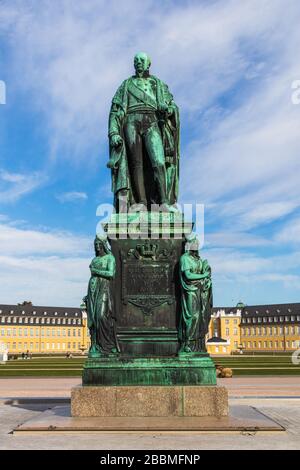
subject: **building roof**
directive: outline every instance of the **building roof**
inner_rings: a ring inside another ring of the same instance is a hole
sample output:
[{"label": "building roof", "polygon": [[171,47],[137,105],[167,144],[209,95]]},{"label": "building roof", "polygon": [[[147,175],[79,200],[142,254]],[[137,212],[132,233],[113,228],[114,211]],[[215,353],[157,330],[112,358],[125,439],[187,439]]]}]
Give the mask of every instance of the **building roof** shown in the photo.
[{"label": "building roof", "polygon": [[215,314],[220,311],[224,311],[225,315],[236,314],[238,309],[240,312],[243,311],[243,308],[239,307],[213,307],[212,311],[213,311],[214,315]]},{"label": "building roof", "polygon": [[213,313],[217,313],[217,312],[222,310],[226,314],[234,313],[238,310],[240,310],[242,314],[242,317],[259,316],[272,316],[289,315],[293,314],[300,315],[300,303],[287,303],[283,304],[275,304],[253,305],[246,305],[243,307],[239,306],[235,307],[213,307]]},{"label": "building roof", "polygon": [[77,317],[82,318],[82,311],[80,308],[68,307],[62,307],[40,306],[35,306],[30,303],[26,303],[24,304],[16,305],[0,304],[0,316],[10,316],[8,315],[17,316],[21,316],[54,317]]},{"label": "building roof", "polygon": [[285,304],[276,304],[262,305],[246,306],[242,311],[242,317],[259,316],[274,316],[289,315],[293,314],[300,315],[300,303],[287,303]]},{"label": "building roof", "polygon": [[209,339],[208,338],[207,343],[227,343],[228,341],[220,337],[213,337]]}]

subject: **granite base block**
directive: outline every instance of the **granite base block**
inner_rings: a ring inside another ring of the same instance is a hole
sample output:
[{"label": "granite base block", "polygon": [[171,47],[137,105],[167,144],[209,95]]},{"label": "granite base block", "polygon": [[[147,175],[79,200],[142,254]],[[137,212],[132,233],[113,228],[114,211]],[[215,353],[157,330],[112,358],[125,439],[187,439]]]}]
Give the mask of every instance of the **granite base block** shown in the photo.
[{"label": "granite base block", "polygon": [[72,389],[71,394],[71,416],[76,417],[165,417],[171,416],[186,417],[206,417],[210,416],[219,417],[223,417],[228,415],[228,393],[226,387],[212,386],[105,386],[101,387],[97,386],[80,386]]}]

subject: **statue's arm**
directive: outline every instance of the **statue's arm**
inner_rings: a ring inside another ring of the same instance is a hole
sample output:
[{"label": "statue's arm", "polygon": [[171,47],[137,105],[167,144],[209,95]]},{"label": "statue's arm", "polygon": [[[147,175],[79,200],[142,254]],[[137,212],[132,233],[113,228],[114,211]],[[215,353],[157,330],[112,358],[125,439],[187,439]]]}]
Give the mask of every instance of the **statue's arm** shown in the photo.
[{"label": "statue's arm", "polygon": [[191,272],[188,268],[187,270],[183,271],[184,277],[189,281],[194,281],[204,279],[207,277],[208,277],[209,273],[200,274]]},{"label": "statue's arm", "polygon": [[104,277],[104,278],[111,279],[113,277],[110,270],[106,269],[108,270],[93,268],[91,268],[91,274],[95,276]]},{"label": "statue's arm", "polygon": [[120,135],[122,122],[125,114],[124,103],[124,99],[126,84],[126,79],[118,89],[113,98],[112,101],[109,117],[108,133],[109,139],[116,135]]},{"label": "statue's arm", "polygon": [[[109,119],[109,125],[108,134],[111,148],[120,148],[123,142],[122,136],[122,125],[125,113],[122,107],[116,103],[113,102],[111,108]],[[109,167],[113,167],[115,165],[108,165]]]},{"label": "statue's arm", "polygon": [[115,275],[115,261],[113,255],[108,261],[107,269],[99,269],[93,266],[91,266],[91,274],[94,275],[108,279],[112,279]]},{"label": "statue's arm", "polygon": [[110,258],[109,258],[107,267],[107,271],[109,274],[110,278],[114,278],[115,277],[116,269],[116,264],[114,256],[111,254]]},{"label": "statue's arm", "polygon": [[167,84],[166,84],[162,82],[162,92],[165,104],[166,104],[167,108],[168,115],[171,115],[178,109],[176,104],[174,101],[173,96],[170,92]]},{"label": "statue's arm", "polygon": [[121,131],[121,122],[124,116],[124,112],[121,107],[121,106],[115,103],[112,103],[109,118],[109,125],[108,134],[109,138],[110,138],[115,135],[120,135]]},{"label": "statue's arm", "polygon": [[96,276],[109,279],[111,278],[110,272],[107,270],[100,269],[94,268],[92,269],[91,270],[91,274],[94,276]]}]

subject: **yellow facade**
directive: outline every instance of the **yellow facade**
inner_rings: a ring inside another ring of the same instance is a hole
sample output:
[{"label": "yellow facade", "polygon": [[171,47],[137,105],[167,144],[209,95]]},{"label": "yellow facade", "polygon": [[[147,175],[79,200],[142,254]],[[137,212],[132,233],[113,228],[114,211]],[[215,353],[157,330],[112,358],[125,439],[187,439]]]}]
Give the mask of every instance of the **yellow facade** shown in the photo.
[{"label": "yellow facade", "polygon": [[241,332],[240,327],[242,309],[231,309],[233,310],[228,309],[214,309],[209,325],[209,329],[206,344],[208,352],[213,355],[218,354],[222,355],[227,354],[231,354],[240,350],[241,344]]},{"label": "yellow facade", "polygon": [[[240,303],[236,308],[214,309],[209,329],[208,350],[211,354],[230,354],[239,351],[245,353],[254,353],[264,352],[268,353],[277,352],[292,352],[300,348],[300,303],[294,304],[284,304],[268,305],[246,306]],[[216,347],[212,341],[212,337],[218,337],[218,339],[229,340],[230,342],[225,353],[225,345],[219,342],[219,346]]]},{"label": "yellow facade", "polygon": [[[228,308],[215,308],[212,315],[206,340],[207,351],[213,355],[224,355],[241,352],[278,352],[293,351],[300,348],[300,304],[284,304],[273,306],[260,306]],[[23,353],[38,354],[71,354],[87,353],[90,346],[90,339],[87,324],[87,316],[85,311],[73,308],[51,307],[36,307],[27,305],[0,305],[0,344],[7,349],[10,355],[19,355]]]},{"label": "yellow facade", "polygon": [[16,327],[5,326],[1,326],[0,331],[0,341],[5,344],[10,354],[26,352],[35,353],[61,353],[66,352],[76,353],[86,351],[88,348],[89,339],[86,333],[86,328],[71,326],[66,328],[60,327],[32,327],[20,326]]},{"label": "yellow facade", "polygon": [[209,354],[214,355],[224,355],[231,354],[231,348],[230,341],[227,341],[223,342],[212,342],[206,343],[207,351]]},{"label": "yellow facade", "polygon": [[90,343],[86,314],[80,311],[73,312],[70,308],[63,316],[60,311],[56,316],[55,312],[47,313],[47,306],[43,312],[37,307],[27,308],[23,310],[16,308],[16,312],[12,309],[3,311],[3,305],[0,311],[0,342],[7,348],[10,355],[26,353],[35,354],[41,354],[84,353],[88,351]]},{"label": "yellow facade", "polygon": [[241,338],[242,346],[244,351],[263,351],[267,352],[280,351],[292,351],[300,348],[300,322],[293,325],[285,325],[273,326],[275,325],[267,326],[242,326],[241,331]]}]

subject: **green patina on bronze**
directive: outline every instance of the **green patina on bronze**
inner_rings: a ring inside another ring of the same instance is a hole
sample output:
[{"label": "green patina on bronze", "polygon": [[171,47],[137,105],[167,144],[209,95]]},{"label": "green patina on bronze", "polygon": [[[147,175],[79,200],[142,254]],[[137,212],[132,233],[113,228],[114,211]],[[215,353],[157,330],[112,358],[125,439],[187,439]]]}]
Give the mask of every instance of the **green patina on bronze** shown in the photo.
[{"label": "green patina on bronze", "polygon": [[205,351],[205,336],[207,333],[213,304],[212,293],[211,268],[206,260],[202,260],[198,252],[198,240],[195,238],[187,242],[187,251],[180,257],[179,270],[181,289],[181,312],[179,328],[180,352],[188,352]]},{"label": "green patina on bronze", "polygon": [[[108,240],[95,239],[96,256],[90,265],[91,277],[87,295],[85,299],[92,344],[83,372],[83,385],[216,385],[215,367],[205,348],[205,339],[212,310],[212,291],[211,270],[207,261],[200,258],[196,241],[191,235],[193,224],[172,206],[177,202],[179,175],[179,112],[167,85],[149,73],[150,61],[148,54],[138,53],[134,59],[135,75],[125,80],[118,89],[113,99],[109,117],[109,133],[110,157],[108,165],[112,173],[112,187],[116,211],[104,228]],[[161,211],[149,212],[152,202],[161,205]],[[138,211],[132,212],[133,204],[139,204]]]},{"label": "green patina on bronze", "polygon": [[149,70],[151,63],[149,56],[144,53],[137,53],[134,59],[135,75],[125,80],[118,89],[113,98],[109,119],[110,159],[107,166],[112,169],[112,189],[115,196],[115,206],[119,211],[120,205],[120,199],[131,205],[137,203],[149,208],[152,203],[164,204],[167,208],[176,203],[178,196],[179,168],[179,112],[167,85],[154,75],[150,75]]},{"label": "green patina on bronze", "polygon": [[85,365],[83,375],[83,383],[86,385],[124,385],[122,386],[134,385],[216,385],[216,378],[215,365],[207,353],[197,354],[181,355],[178,357],[140,358],[127,357],[125,356],[118,360],[113,357],[101,360],[101,362],[89,359]]},{"label": "green patina on bronze", "polygon": [[105,354],[112,353],[117,353],[119,349],[116,334],[116,326],[115,310],[113,306],[113,302],[112,283],[115,276],[116,266],[115,259],[108,246],[107,240],[96,236],[94,244],[95,248],[95,256],[90,265],[91,277],[89,283],[87,296],[83,299],[85,304],[88,316],[88,326],[90,331],[91,343],[89,353],[89,357],[100,357]]}]

